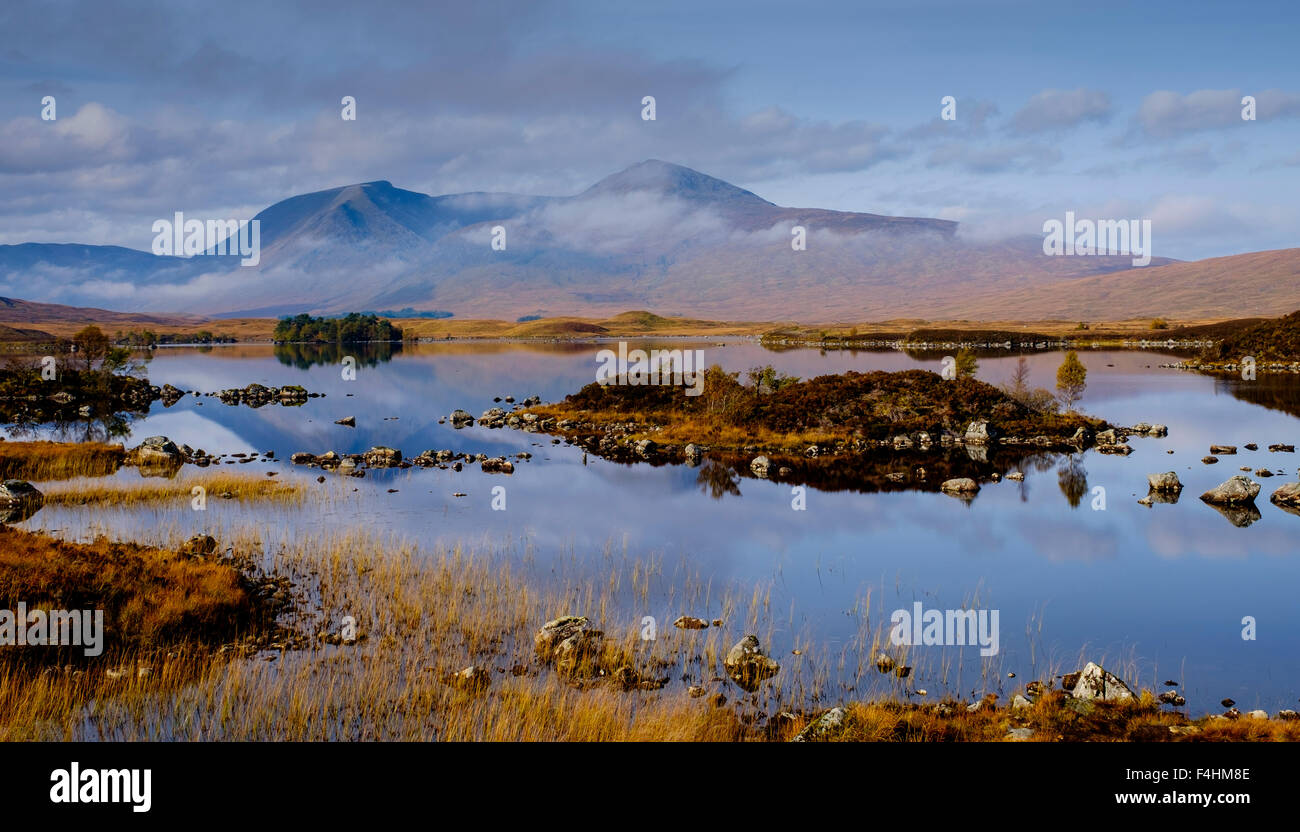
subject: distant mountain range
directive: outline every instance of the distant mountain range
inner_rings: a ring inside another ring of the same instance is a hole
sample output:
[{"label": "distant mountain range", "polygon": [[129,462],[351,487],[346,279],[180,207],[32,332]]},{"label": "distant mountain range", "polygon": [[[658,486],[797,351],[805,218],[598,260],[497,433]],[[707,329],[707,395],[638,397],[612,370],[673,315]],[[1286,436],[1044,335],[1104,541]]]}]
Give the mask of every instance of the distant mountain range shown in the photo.
[{"label": "distant mountain range", "polygon": [[[988,243],[966,241],[953,221],[777,206],[742,188],[679,165],[649,160],[607,177],[576,196],[551,197],[482,192],[429,196],[377,181],[291,197],[259,212],[261,256],[258,266],[240,267],[238,256],[175,257],[112,246],[30,243],[0,247],[0,294],[34,301],[146,313],[238,317],[380,309],[447,310],[459,318],[613,314],[630,308],[724,320],[859,321],[899,317],[1007,319],[1052,318],[1116,319],[1144,315],[1233,317],[1276,314],[1300,306],[1300,260],[1295,250],[1244,255],[1247,270],[1155,258],[1145,269],[1132,269],[1130,256],[1045,256],[1040,237],[1030,236]],[[806,250],[792,250],[793,227],[806,228]],[[493,248],[496,227],[504,228],[504,250]],[[1224,279],[1239,285],[1225,292]]]}]

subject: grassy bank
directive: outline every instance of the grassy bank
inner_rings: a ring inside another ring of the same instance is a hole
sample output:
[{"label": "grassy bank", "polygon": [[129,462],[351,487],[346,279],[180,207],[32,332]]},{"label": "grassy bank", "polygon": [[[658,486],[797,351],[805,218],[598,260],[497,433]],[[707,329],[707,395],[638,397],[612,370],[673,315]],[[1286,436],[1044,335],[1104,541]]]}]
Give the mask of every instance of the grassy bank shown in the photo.
[{"label": "grassy bank", "polygon": [[68,479],[76,477],[100,477],[115,472],[124,462],[125,451],[122,445],[93,442],[75,443],[40,441],[0,441],[0,479],[15,479],[47,481]]},{"label": "grassy bank", "polygon": [[46,505],[78,506],[107,505],[130,507],[192,500],[194,487],[202,487],[207,498],[294,504],[303,502],[305,490],[300,483],[247,474],[224,473],[182,475],[173,479],[152,479],[132,481],[102,481],[79,479],[41,486]]}]

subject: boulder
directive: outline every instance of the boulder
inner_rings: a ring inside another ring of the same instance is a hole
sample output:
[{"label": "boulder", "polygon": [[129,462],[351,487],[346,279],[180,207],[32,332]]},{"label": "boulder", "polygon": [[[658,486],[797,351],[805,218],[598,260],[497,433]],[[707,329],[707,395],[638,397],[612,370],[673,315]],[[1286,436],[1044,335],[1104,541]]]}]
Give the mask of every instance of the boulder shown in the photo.
[{"label": "boulder", "polygon": [[217,551],[218,545],[216,539],[209,535],[200,534],[190,538],[178,548],[177,554],[183,557],[199,559],[207,558]]},{"label": "boulder", "polygon": [[746,691],[756,691],[761,682],[779,672],[780,664],[763,653],[757,635],[748,634],[731,648],[724,660],[724,667],[733,681]]},{"label": "boulder", "polygon": [[1134,694],[1124,682],[1095,663],[1089,662],[1078,674],[1076,682],[1071,693],[1076,700],[1087,701],[1116,702],[1134,700]]},{"label": "boulder", "polygon": [[963,443],[970,445],[986,445],[991,443],[995,437],[995,433],[991,430],[988,421],[972,421],[968,426],[963,437]]},{"label": "boulder", "polygon": [[571,672],[579,668],[581,663],[595,656],[599,651],[604,633],[593,628],[585,616],[563,616],[548,622],[539,630],[534,639],[535,652],[543,662],[554,662],[558,670]]},{"label": "boulder", "polygon": [[449,417],[449,421],[452,423],[453,427],[460,428],[473,425],[475,420],[471,414],[461,409],[456,409]]},{"label": "boulder", "polygon": [[141,444],[130,452],[130,460],[140,466],[156,465],[160,466],[181,464],[184,460],[181,452],[178,446],[166,436],[152,436],[143,440]]},{"label": "boulder", "polygon": [[836,707],[827,711],[803,729],[792,741],[799,742],[817,741],[824,738],[828,735],[837,731],[843,727],[847,713],[843,707]]},{"label": "boulder", "polygon": [[648,459],[652,457],[657,449],[657,445],[652,440],[644,439],[635,443],[634,450],[637,455],[644,459]]},{"label": "boulder", "polygon": [[675,628],[696,630],[705,629],[709,627],[708,621],[695,617],[683,615],[673,622]]},{"label": "boulder", "polygon": [[0,482],[0,506],[7,507],[39,504],[44,501],[42,493],[27,481],[11,479]]},{"label": "boulder", "polygon": [[491,681],[490,671],[479,665],[472,665],[452,675],[450,681],[453,686],[465,690],[480,690],[489,686]]},{"label": "boulder", "polygon": [[765,456],[758,456],[753,459],[750,464],[751,471],[758,477],[765,478],[768,476],[771,465],[770,460]]},{"label": "boulder", "polygon": [[1226,445],[1219,445],[1215,444],[1210,446],[1209,453],[1213,455],[1234,455],[1238,452],[1236,446]]},{"label": "boulder", "polygon": [[951,494],[972,494],[978,492],[980,488],[979,484],[972,479],[963,477],[945,480],[940,487],[943,492]]},{"label": "boulder", "polygon": [[1156,474],[1148,474],[1149,491],[1164,492],[1172,492],[1181,491],[1183,486],[1175,472],[1170,471]]},{"label": "boulder", "polygon": [[349,416],[335,421],[334,424],[343,426],[354,427],[356,426],[356,422],[355,417]]},{"label": "boulder", "polygon": [[1284,506],[1300,507],[1300,482],[1284,483],[1271,494],[1270,501],[1277,505]]},{"label": "boulder", "polygon": [[1237,475],[1201,495],[1200,500],[1217,505],[1243,505],[1253,503],[1262,486],[1245,476]]}]

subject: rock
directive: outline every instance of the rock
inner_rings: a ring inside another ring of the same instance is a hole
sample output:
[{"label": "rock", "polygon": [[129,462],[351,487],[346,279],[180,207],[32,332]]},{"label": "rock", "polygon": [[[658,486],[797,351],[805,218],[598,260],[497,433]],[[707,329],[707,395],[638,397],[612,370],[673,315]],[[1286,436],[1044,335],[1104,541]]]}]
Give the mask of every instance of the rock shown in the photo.
[{"label": "rock", "polygon": [[356,422],[355,417],[349,416],[335,421],[334,424],[343,426],[354,427],[356,426]]},{"label": "rock", "polygon": [[1032,706],[1032,701],[1024,696],[1017,694],[1012,698],[1011,705],[1012,710],[1022,710]]},{"label": "rock", "polygon": [[1134,695],[1124,682],[1095,663],[1089,662],[1079,674],[1071,695],[1077,700],[1090,701],[1116,702],[1132,700]]},{"label": "rock", "polygon": [[972,494],[978,492],[980,489],[979,485],[971,478],[955,478],[944,481],[941,485],[941,490],[946,493],[953,494]]},{"label": "rock", "polygon": [[183,456],[177,445],[165,436],[152,436],[143,440],[141,445],[131,451],[128,458],[135,464],[139,466],[180,465],[183,461]]},{"label": "rock", "polygon": [[1267,469],[1262,468],[1254,471],[1254,475],[1261,478],[1268,478],[1274,476],[1273,472]]},{"label": "rock", "polygon": [[1243,505],[1253,503],[1261,488],[1259,484],[1242,475],[1236,475],[1215,488],[1208,491],[1201,495],[1200,499],[1208,503],[1219,505]]},{"label": "rock", "polygon": [[1022,727],[1010,729],[1005,738],[1011,741],[1028,741],[1033,739],[1034,733],[1033,728]]},{"label": "rock", "polygon": [[688,695],[692,698],[699,698],[707,693],[707,689],[702,686],[696,685],[688,687]]},{"label": "rock", "polygon": [[1252,451],[1258,451],[1258,443],[1248,443],[1243,446],[1246,449]]},{"label": "rock", "polygon": [[1177,707],[1183,707],[1186,703],[1186,699],[1175,691],[1169,690],[1161,693],[1157,698],[1161,703]]},{"label": "rock", "polygon": [[702,453],[699,447],[693,443],[688,443],[684,449],[684,453],[687,463],[693,466],[698,465],[702,457]]},{"label": "rock", "polygon": [[962,440],[964,444],[971,445],[988,445],[995,439],[995,432],[991,430],[988,421],[972,421],[968,426]]},{"label": "rock", "polygon": [[1095,448],[1100,453],[1107,454],[1130,455],[1133,451],[1132,447],[1123,443],[1100,443]]},{"label": "rock", "polygon": [[884,653],[879,653],[875,660],[875,664],[878,671],[882,673],[887,673],[894,669],[896,664],[893,658]]},{"label": "rock", "polygon": [[573,674],[594,669],[593,661],[599,654],[602,644],[603,632],[592,628],[588,619],[581,616],[565,616],[546,623],[535,636],[534,644],[536,653],[545,662],[554,662],[558,673]]},{"label": "rock", "polygon": [[762,650],[757,636],[749,633],[731,648],[724,660],[724,667],[733,681],[746,691],[755,691],[763,680],[776,674],[780,668],[779,663],[767,656]]},{"label": "rock", "polygon": [[452,675],[451,682],[455,687],[467,690],[480,690],[489,686],[491,681],[490,671],[480,665],[472,665]]},{"label": "rock", "polygon": [[199,534],[194,536],[189,539],[177,549],[177,554],[183,557],[202,559],[209,557],[217,551],[218,543],[212,536]]},{"label": "rock", "polygon": [[753,459],[750,464],[751,471],[758,477],[765,478],[768,476],[771,463],[767,456],[758,456]]},{"label": "rock", "polygon": [[401,451],[383,446],[374,446],[363,455],[366,465],[371,468],[385,468],[394,467],[400,464],[402,460],[402,455]]},{"label": "rock", "polygon": [[0,482],[0,506],[11,507],[39,504],[43,502],[43,494],[27,481],[14,479],[10,479]]},{"label": "rock", "polygon": [[1295,446],[1287,444],[1272,444],[1267,447],[1270,452],[1282,452],[1291,453],[1295,452]]},{"label": "rock", "polygon": [[1234,455],[1238,452],[1236,446],[1226,445],[1216,445],[1210,445],[1209,453],[1213,455]]},{"label": "rock", "polygon": [[1215,464],[1219,461],[1217,457],[1211,456],[1206,456],[1200,460],[1205,464]]},{"label": "rock", "polygon": [[298,452],[291,455],[290,460],[292,464],[307,464],[316,462],[316,456],[313,454],[305,452]]},{"label": "rock", "polygon": [[1025,477],[1024,473],[1017,471],[1006,474],[1006,478],[1009,480],[1016,481],[1023,481]]},{"label": "rock", "polygon": [[815,741],[825,738],[828,734],[837,731],[843,727],[847,713],[842,707],[835,707],[825,712],[817,719],[804,728],[792,741],[801,742]]},{"label": "rock", "polygon": [[514,471],[514,464],[502,457],[484,459],[480,464],[482,471],[486,473],[497,473],[512,474]]},{"label": "rock", "polygon": [[1267,712],[1261,709],[1249,711],[1246,715],[1251,718],[1268,720],[1269,716]]},{"label": "rock", "polygon": [[1176,492],[1181,490],[1183,486],[1175,472],[1170,471],[1156,474],[1148,474],[1149,491],[1166,492]]},{"label": "rock", "polygon": [[675,628],[683,629],[700,630],[710,627],[708,621],[695,617],[682,615],[673,622]]},{"label": "rock", "polygon": [[645,439],[635,443],[634,450],[637,455],[644,459],[648,459],[653,456],[657,449],[656,443],[651,440]]},{"label": "rock", "polygon": [[475,420],[471,414],[461,409],[457,409],[449,416],[449,420],[455,428],[461,428],[473,425]]},{"label": "rock", "polygon": [[1292,482],[1290,483],[1285,483],[1275,490],[1270,497],[1270,501],[1280,506],[1287,506],[1300,507],[1300,482]]}]

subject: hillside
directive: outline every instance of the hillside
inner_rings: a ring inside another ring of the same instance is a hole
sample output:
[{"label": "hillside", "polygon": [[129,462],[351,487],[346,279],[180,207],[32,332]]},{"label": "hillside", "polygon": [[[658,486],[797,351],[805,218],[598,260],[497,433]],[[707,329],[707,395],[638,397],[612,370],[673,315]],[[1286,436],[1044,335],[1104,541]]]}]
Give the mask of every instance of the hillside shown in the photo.
[{"label": "hillside", "polygon": [[1276,361],[1300,361],[1300,310],[1276,319],[1264,321],[1229,335],[1212,348],[1204,353],[1202,359],[1210,361],[1239,361],[1245,356],[1253,356],[1257,362]]},{"label": "hillside", "polygon": [[[381,180],[288,197],[256,214],[261,234],[260,264],[241,268],[238,257],[163,257],[119,247],[33,244],[0,247],[0,293],[63,305],[125,309],[161,315],[199,310],[207,317],[259,318],[302,313],[329,314],[368,309],[448,310],[458,318],[607,317],[631,308],[647,308],[668,314],[719,320],[847,321],[896,317],[968,317],[959,307],[972,297],[1003,293],[1032,294],[1044,286],[1131,268],[1129,257],[1044,257],[1036,236],[983,244],[964,240],[950,220],[779,206],[748,190],[680,165],[651,159],[612,174],[572,197],[469,192],[431,197]],[[792,230],[798,225],[806,231],[806,249],[792,249]]]},{"label": "hillside", "polygon": [[1285,310],[1300,308],[1300,247],[1161,265],[1057,282],[1024,290],[977,293],[931,309],[933,315],[955,314],[974,319],[992,316],[1013,320],[1049,317],[1083,320],[1112,320],[1123,317],[1170,317],[1202,319],[1274,316]]}]

